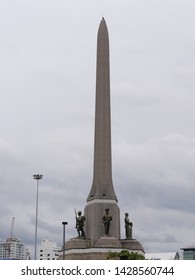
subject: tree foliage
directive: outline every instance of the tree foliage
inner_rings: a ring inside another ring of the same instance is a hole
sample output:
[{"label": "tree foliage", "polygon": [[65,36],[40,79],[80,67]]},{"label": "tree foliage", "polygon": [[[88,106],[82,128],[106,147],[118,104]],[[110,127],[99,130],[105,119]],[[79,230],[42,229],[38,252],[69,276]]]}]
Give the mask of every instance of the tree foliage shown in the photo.
[{"label": "tree foliage", "polygon": [[120,252],[110,252],[107,258],[109,260],[120,259],[135,260],[144,260],[145,258],[144,256],[136,252],[130,252],[127,250],[123,250]]}]

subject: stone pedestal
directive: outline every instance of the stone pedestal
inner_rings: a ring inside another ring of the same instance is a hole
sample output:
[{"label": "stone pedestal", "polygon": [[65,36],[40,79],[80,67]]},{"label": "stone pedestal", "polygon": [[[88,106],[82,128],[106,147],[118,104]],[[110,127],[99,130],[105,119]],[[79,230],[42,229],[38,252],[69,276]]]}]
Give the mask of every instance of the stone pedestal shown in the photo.
[{"label": "stone pedestal", "polygon": [[[94,246],[91,246],[91,242],[90,239],[89,239],[78,237],[73,238],[66,242],[65,246],[66,250],[65,253],[65,259],[68,260],[106,260],[110,252],[120,252],[123,250],[127,250],[130,252],[136,252],[140,254],[144,255],[144,250],[140,242],[135,239],[122,239],[120,240],[112,236],[101,236],[97,241]],[[62,257],[58,258],[62,260]]]},{"label": "stone pedestal", "polygon": [[145,253],[144,252],[144,249],[141,243],[135,239],[122,239],[120,240],[121,246],[122,248],[130,251],[137,252],[141,254]]},{"label": "stone pedestal", "polygon": [[91,247],[91,243],[89,239],[84,238],[80,237],[76,237],[72,238],[68,241],[65,244],[65,248],[66,250],[75,249],[84,249],[89,248]]},{"label": "stone pedestal", "polygon": [[96,248],[121,248],[121,244],[119,240],[117,238],[110,236],[104,236],[100,237],[97,241],[94,246]]}]

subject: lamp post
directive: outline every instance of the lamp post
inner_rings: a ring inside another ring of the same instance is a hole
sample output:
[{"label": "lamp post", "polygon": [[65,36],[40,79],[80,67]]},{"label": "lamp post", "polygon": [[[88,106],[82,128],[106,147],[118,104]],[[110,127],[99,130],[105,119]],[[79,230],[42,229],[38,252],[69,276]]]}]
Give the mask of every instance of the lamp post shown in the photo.
[{"label": "lamp post", "polygon": [[69,224],[67,223],[69,222],[62,222],[63,228],[63,248],[62,246],[63,250],[63,260],[65,260],[65,225]]},{"label": "lamp post", "polygon": [[35,174],[34,176],[33,174],[33,177],[36,181],[37,179],[37,186],[36,201],[36,215],[35,230],[35,246],[34,255],[34,259],[36,260],[37,244],[37,233],[38,217],[38,194],[39,184],[39,180],[42,179],[43,175],[39,174]]}]

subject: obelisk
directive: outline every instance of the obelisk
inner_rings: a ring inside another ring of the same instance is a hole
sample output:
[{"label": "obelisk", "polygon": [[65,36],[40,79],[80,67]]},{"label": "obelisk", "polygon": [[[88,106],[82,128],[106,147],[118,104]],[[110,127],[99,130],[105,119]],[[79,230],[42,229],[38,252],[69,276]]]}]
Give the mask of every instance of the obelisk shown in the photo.
[{"label": "obelisk", "polygon": [[94,161],[93,179],[91,189],[87,198],[87,203],[84,210],[84,215],[86,219],[84,219],[84,235],[71,238],[65,245],[66,250],[66,254],[65,258],[71,260],[88,260],[97,259],[102,260],[107,259],[109,252],[119,252],[123,249],[144,254],[144,250],[140,242],[131,237],[123,239],[120,238],[120,211],[112,180],[111,137],[110,86],[109,52],[109,41],[107,25],[103,17],[98,30],[97,45],[97,57],[96,80],[96,96],[95,119]]},{"label": "obelisk", "polygon": [[104,18],[102,18],[98,31],[97,44],[97,54],[96,77],[96,96],[95,119],[95,129],[94,152],[94,163],[93,180],[91,189],[87,199],[87,204],[85,208],[86,224],[86,237],[91,240],[92,246],[97,244],[98,239],[102,237],[104,234],[102,222],[102,218],[106,209],[108,208],[112,218],[109,235],[120,240],[120,227],[119,208],[117,202],[117,198],[114,189],[112,179],[112,170],[111,147],[111,123],[110,100],[110,80],[109,57],[109,39],[107,26]]}]

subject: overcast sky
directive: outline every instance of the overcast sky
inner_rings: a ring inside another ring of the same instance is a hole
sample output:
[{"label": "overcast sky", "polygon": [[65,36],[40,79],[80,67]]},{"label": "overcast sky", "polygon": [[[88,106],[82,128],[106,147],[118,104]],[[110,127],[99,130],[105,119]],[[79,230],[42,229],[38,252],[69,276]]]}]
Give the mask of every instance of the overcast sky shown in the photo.
[{"label": "overcast sky", "polygon": [[97,32],[102,16],[104,16],[109,30],[110,48],[112,135],[112,162],[114,187],[118,198],[121,215],[121,237],[124,238],[124,213],[129,212],[130,218],[134,225],[132,236],[141,242],[146,252],[159,252],[176,251],[186,245],[195,244],[195,52],[195,0],[70,0],[0,0],[0,237],[4,239],[10,235],[12,217],[15,217],[14,234],[29,245],[34,245],[36,185],[32,175],[38,173],[43,174],[39,190],[39,214],[38,243],[47,237],[62,246],[62,221],[67,221],[66,234],[67,240],[77,235],[75,228],[74,209],[83,210],[91,187],[93,174],[93,155],[95,100],[95,81]]}]

